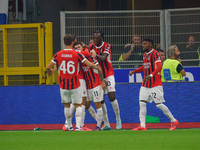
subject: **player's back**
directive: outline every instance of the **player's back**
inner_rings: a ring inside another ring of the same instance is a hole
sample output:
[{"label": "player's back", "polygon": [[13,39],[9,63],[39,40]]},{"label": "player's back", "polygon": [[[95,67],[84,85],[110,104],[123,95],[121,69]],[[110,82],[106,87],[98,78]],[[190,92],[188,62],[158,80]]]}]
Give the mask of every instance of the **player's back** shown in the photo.
[{"label": "player's back", "polygon": [[79,62],[83,61],[84,59],[83,55],[82,55],[76,51],[71,49],[64,49],[55,54],[54,59],[58,64],[59,68],[59,83],[61,88],[64,89],[75,89],[80,86],[80,84],[78,76],[79,66]]}]

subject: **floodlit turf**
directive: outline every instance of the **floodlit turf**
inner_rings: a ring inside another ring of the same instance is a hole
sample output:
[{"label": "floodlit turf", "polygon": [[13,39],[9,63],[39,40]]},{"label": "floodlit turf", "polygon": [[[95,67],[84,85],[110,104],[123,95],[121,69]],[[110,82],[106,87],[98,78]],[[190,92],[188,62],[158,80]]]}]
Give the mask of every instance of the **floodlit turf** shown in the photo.
[{"label": "floodlit turf", "polygon": [[77,149],[86,150],[112,150],[110,149],[119,150],[131,149],[138,150],[195,150],[199,149],[200,145],[200,129],[177,129],[173,131],[169,131],[169,129],[152,129],[145,131],[117,130],[106,131],[74,132],[65,132],[61,130],[52,130],[30,131],[0,131],[0,150],[65,150],[73,150]]}]

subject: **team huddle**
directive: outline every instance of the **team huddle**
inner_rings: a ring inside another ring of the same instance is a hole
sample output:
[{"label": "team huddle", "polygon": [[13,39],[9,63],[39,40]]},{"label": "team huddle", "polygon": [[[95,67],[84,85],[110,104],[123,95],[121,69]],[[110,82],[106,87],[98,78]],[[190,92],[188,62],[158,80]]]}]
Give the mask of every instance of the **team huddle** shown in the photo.
[{"label": "team huddle", "polygon": [[[107,93],[116,117],[116,129],[121,129],[122,125],[120,115],[120,111],[118,102],[115,96],[115,82],[114,73],[111,61],[111,46],[108,42],[103,42],[103,34],[99,29],[93,33],[93,39],[94,43],[90,44],[87,49],[81,42],[77,42],[75,36],[70,34],[65,35],[64,38],[65,49],[56,53],[51,61],[47,66],[47,72],[50,77],[57,68],[56,64],[58,65],[59,75],[58,79],[60,88],[61,102],[64,103],[64,113],[66,120],[62,131],[91,131],[93,130],[88,128],[84,125],[85,115],[85,108],[91,116],[96,120],[97,124],[93,131],[107,130],[111,130],[111,128],[107,113],[107,109],[104,100],[104,94]],[[144,53],[143,58],[143,66],[137,69],[129,72],[129,76],[135,73],[144,71],[144,77],[140,92],[139,101],[140,99],[140,126],[131,130],[146,130],[145,122],[146,116],[146,103],[153,101],[157,104],[156,105],[171,121],[171,126],[170,130],[174,130],[178,124],[178,120],[174,118],[170,111],[163,103],[164,102],[162,84],[160,77],[160,73],[162,66],[159,54],[156,50],[152,49],[153,41],[146,37],[143,41],[142,45]],[[75,111],[76,127],[74,130],[71,121]],[[90,105],[92,100],[97,111]]]},{"label": "team huddle", "polygon": [[[64,40],[65,45],[65,49],[60,51],[55,54],[51,62],[46,66],[48,75],[52,75],[56,69],[50,69],[58,63],[59,69],[59,80],[61,99],[64,104],[64,112],[66,120],[65,124],[63,127],[63,131],[72,131],[74,130],[71,123],[71,120],[75,110],[76,126],[75,131],[92,131],[84,125],[85,115],[85,108],[92,117],[96,120],[97,124],[93,131],[107,130],[111,129],[107,113],[107,109],[104,100],[104,92],[107,92],[114,111],[116,116],[116,129],[122,129],[121,123],[120,112],[118,102],[115,97],[115,84],[114,73],[113,68],[111,62],[111,47],[109,43],[103,42],[103,33],[100,31],[95,31],[93,35],[94,44],[89,45],[89,50],[83,46],[81,42],[77,42],[73,35],[69,34],[65,35]],[[97,111],[89,104],[93,101]],[[104,124],[103,128],[101,126]]]}]

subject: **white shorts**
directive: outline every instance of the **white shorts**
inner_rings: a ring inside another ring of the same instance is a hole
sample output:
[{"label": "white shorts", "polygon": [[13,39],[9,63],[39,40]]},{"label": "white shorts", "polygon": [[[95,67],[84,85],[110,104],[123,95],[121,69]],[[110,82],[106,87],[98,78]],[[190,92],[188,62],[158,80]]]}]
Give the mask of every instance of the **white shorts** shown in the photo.
[{"label": "white shorts", "polygon": [[148,88],[141,86],[140,90],[139,99],[140,100],[142,100],[152,103],[153,100],[155,103],[162,103],[166,101],[164,99],[163,86],[157,86],[152,88]]},{"label": "white shorts", "polygon": [[80,85],[82,92],[82,97],[87,97],[87,92],[86,83],[84,79],[79,79],[81,86]]},{"label": "white shorts", "polygon": [[115,92],[116,91],[115,88],[115,79],[113,74],[112,76],[110,76],[106,78],[104,78],[104,81],[106,85],[106,89],[104,90],[104,94],[107,94],[109,92]]},{"label": "white shorts", "polygon": [[88,94],[87,101],[101,102],[103,99],[103,90],[101,86],[101,85],[98,86],[92,89],[87,89]]},{"label": "white shorts", "polygon": [[65,89],[61,89],[60,87],[61,102],[62,103],[69,103],[71,99],[72,103],[81,104],[82,102],[82,95],[81,88],[80,86],[76,89],[69,90]]}]

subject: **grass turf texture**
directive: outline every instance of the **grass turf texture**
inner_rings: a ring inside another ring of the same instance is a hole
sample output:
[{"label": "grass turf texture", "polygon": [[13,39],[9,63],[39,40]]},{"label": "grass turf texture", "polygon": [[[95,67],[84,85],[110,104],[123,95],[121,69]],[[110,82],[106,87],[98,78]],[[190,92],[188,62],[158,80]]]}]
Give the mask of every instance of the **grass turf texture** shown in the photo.
[{"label": "grass turf texture", "polygon": [[150,129],[146,131],[117,130],[105,131],[77,132],[65,132],[61,130],[52,130],[30,131],[0,131],[0,149],[3,150],[60,150],[64,149],[75,150],[75,149],[92,150],[112,150],[110,149],[119,150],[131,149],[142,150],[195,150],[199,149],[200,145],[199,143],[200,139],[200,129],[177,129],[173,131],[169,131],[169,129]]}]

